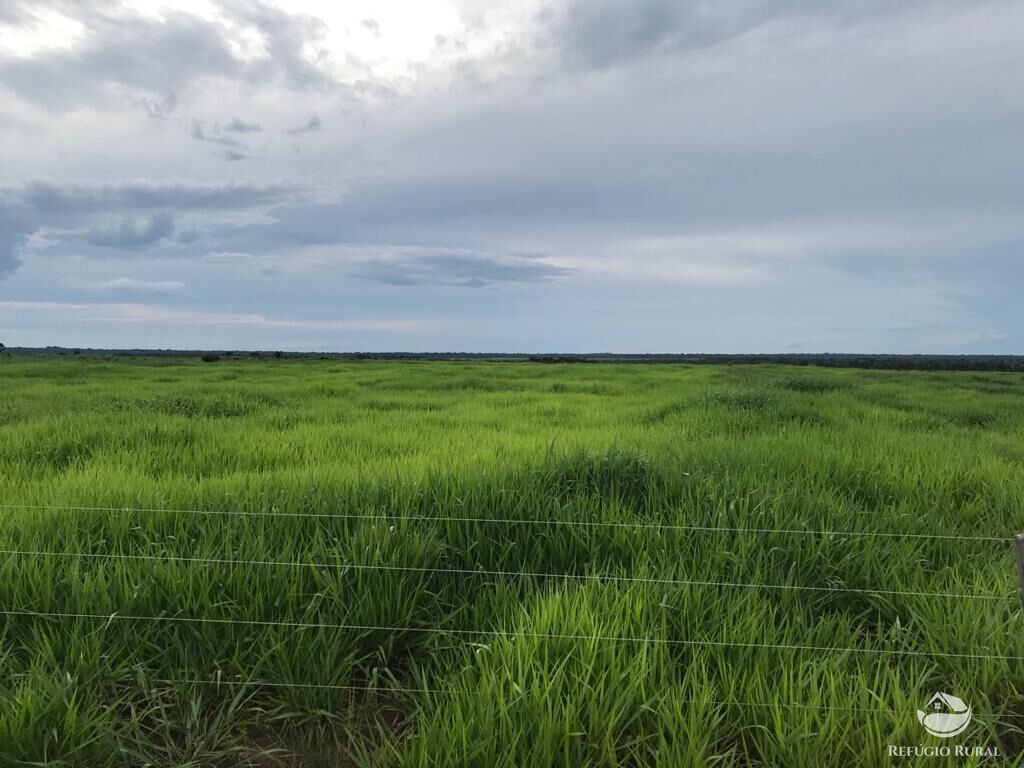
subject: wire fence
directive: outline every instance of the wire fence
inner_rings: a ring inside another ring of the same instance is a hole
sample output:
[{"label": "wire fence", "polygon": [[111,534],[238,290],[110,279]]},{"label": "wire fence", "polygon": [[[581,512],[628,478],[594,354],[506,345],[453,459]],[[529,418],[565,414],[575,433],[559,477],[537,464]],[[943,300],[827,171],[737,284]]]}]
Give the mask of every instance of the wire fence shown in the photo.
[{"label": "wire fence", "polygon": [[825,529],[783,528],[694,525],[646,522],[629,522],[459,516],[411,515],[380,511],[371,514],[343,513],[291,512],[273,510],[221,510],[183,509],[159,507],[132,507],[25,504],[0,504],[0,509],[139,513],[144,514],[156,514],[160,513],[215,516],[294,518],[352,520],[371,520],[375,519],[422,522],[554,526],[589,528],[607,528],[760,535],[774,534],[848,538],[882,538],[1011,543],[1012,536],[986,536],[908,532],[831,530]]},{"label": "wire fence", "polygon": [[345,623],[281,621],[236,618],[108,614],[0,609],[0,615],[29,617],[105,621],[141,621],[285,628],[295,630],[350,631],[369,632],[438,634],[512,640],[521,638],[530,639],[642,644],[649,645],[712,647],[839,654],[843,653],[909,657],[941,658],[1011,662],[1024,661],[1024,656],[868,647],[765,643],[708,639],[600,635],[594,634],[558,633],[474,629],[427,626],[399,626]]},{"label": "wire fence", "polygon": [[[398,686],[343,685],[293,682],[271,682],[231,678],[201,679],[179,679],[155,679],[157,685],[174,686],[188,685],[203,686],[235,686],[255,688],[289,688],[311,690],[345,691],[387,694],[391,693],[441,695],[452,695],[458,692],[455,687],[443,688]],[[806,704],[783,702],[760,702],[703,698],[672,699],[674,703],[710,707],[733,707],[813,711],[825,713],[833,711],[855,713],[884,714],[903,718],[913,713],[882,707],[865,707],[833,706],[826,703]],[[972,718],[983,719],[1000,717],[995,713],[972,710]]]},{"label": "wire fence", "polygon": [[[25,608],[0,608],[0,616],[38,620],[114,622],[145,622],[289,629],[295,631],[336,631],[401,634],[408,633],[509,641],[524,639],[739,649],[777,652],[874,655],[883,657],[940,658],[1009,663],[1024,662],[1024,656],[977,652],[971,653],[905,648],[772,643],[722,639],[564,633],[434,626],[407,626],[252,619],[225,617],[48,611]],[[168,553],[94,552],[0,549],[0,555],[14,557],[95,560],[146,561],[206,566],[335,569],[343,572],[380,571],[504,579],[536,579],[704,588],[755,589],[833,594],[855,594],[915,598],[941,598],[1011,603],[1017,596],[921,590],[876,589],[835,584],[821,585],[774,584],[708,579],[691,579],[600,573],[565,573],[347,562],[274,560],[188,556]],[[640,522],[426,515],[377,512],[370,514],[303,512],[287,512],[271,509],[245,510],[23,504],[0,504],[0,509],[94,512],[330,520],[384,520],[454,524],[484,524],[713,533],[740,535],[800,535],[834,538],[867,538],[1010,543],[1011,537],[912,532],[750,527]],[[344,685],[224,678],[210,679],[160,679],[152,682],[161,685],[227,686],[252,688],[328,690],[384,694],[392,693],[437,695],[452,693],[455,689],[382,685]],[[894,710],[877,707],[832,707],[826,704],[714,700],[701,698],[683,702],[708,706],[820,711],[836,711],[897,715]]]},{"label": "wire fence", "polygon": [[406,572],[435,575],[480,576],[496,578],[530,578],[550,580],[609,582],[665,586],[709,587],[768,590],[909,597],[930,597],[963,600],[1016,601],[1015,596],[932,591],[895,590],[848,587],[844,585],[815,586],[811,585],[769,584],[757,582],[741,582],[632,576],[613,574],[498,570],[355,563],[342,561],[289,561],[181,556],[169,554],[145,554],[114,552],[82,552],[0,549],[0,555],[108,560],[134,560],[189,564],[289,568],[308,568],[325,570]]},{"label": "wire fence", "polygon": [[[148,688],[158,686],[177,688],[188,686],[247,688],[255,690],[260,688],[359,693],[385,695],[401,694],[406,695],[449,696],[470,692],[469,687],[461,689],[456,685],[443,688],[424,686],[391,685],[383,682],[372,685],[269,681],[225,676],[219,670],[212,678],[160,678],[140,681]],[[823,702],[815,704],[718,699],[706,697],[693,698],[673,698],[673,704],[698,705],[711,708],[725,708],[732,707],[780,710],[797,710],[822,713],[839,712],[889,715],[898,718],[905,718],[914,714],[909,710],[897,710],[890,707],[869,707],[833,705]],[[1003,714],[994,712],[980,712],[972,708],[972,720],[998,719]],[[524,694],[528,688],[513,681],[507,681],[507,685]]]}]

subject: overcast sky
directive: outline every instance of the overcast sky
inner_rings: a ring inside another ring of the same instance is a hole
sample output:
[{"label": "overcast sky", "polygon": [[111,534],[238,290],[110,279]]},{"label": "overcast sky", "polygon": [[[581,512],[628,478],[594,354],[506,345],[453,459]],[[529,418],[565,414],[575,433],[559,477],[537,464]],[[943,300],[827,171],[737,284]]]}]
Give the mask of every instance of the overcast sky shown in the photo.
[{"label": "overcast sky", "polygon": [[1024,2],[920,0],[715,0],[438,0],[106,2],[1,0],[0,5],[0,342],[10,345],[328,350],[697,352],[1024,352],[1024,87]]}]

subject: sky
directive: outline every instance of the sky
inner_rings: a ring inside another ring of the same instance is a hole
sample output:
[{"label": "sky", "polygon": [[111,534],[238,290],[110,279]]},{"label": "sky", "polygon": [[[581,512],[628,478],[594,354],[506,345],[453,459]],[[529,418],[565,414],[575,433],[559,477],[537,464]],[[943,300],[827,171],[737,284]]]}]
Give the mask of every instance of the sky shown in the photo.
[{"label": "sky", "polygon": [[1024,87],[1024,3],[939,0],[518,0],[186,1],[3,0],[0,4],[0,341],[8,346],[336,351],[1024,353]]}]

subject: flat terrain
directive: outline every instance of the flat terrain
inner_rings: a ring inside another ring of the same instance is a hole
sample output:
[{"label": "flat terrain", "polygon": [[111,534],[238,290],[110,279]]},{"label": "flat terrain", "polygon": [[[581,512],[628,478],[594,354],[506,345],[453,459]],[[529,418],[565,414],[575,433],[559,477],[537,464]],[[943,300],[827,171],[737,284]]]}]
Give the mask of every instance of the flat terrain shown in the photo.
[{"label": "flat terrain", "polygon": [[[1024,525],[1024,374],[863,371],[807,367],[256,360],[12,358],[0,364],[0,765],[72,766],[687,766],[839,766],[892,764],[887,745],[960,745],[997,747],[1013,766],[1024,743],[1024,635],[1010,540]],[[940,689],[971,704],[975,717],[964,735],[943,742],[925,733],[915,714]]]}]

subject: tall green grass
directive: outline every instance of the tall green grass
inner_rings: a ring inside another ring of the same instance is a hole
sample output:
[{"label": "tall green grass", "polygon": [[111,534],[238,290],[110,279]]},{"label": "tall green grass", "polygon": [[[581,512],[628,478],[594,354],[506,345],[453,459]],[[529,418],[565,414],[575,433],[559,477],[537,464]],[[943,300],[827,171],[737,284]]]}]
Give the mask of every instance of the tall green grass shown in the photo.
[{"label": "tall green grass", "polygon": [[0,515],[0,742],[0,765],[107,766],[547,766],[608,765],[836,766],[889,764],[888,744],[935,744],[914,715],[936,689],[964,697],[977,714],[962,743],[998,746],[1010,765],[1021,763],[1024,646],[1009,537],[1024,526],[1024,377],[1018,374],[875,372],[803,368],[223,360],[3,360],[0,366]]}]

